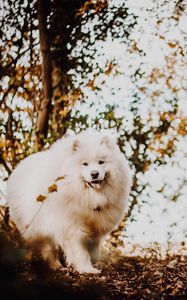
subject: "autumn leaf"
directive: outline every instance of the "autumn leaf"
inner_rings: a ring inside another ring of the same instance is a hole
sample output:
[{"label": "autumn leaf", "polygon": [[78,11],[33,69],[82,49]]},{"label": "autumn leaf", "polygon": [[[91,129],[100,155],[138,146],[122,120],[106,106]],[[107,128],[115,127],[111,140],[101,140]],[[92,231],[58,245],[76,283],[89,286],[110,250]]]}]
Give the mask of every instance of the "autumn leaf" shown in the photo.
[{"label": "autumn leaf", "polygon": [[36,197],[37,202],[43,202],[46,198],[46,196],[44,195],[39,194],[41,195],[37,196],[37,199]]},{"label": "autumn leaf", "polygon": [[94,79],[89,81],[86,85],[86,87],[90,88],[93,92],[95,89],[95,77]]},{"label": "autumn leaf", "polygon": [[104,75],[108,75],[111,74],[112,71],[115,66],[115,64],[114,64],[111,62],[110,62],[107,69],[104,73],[106,74]]},{"label": "autumn leaf", "polygon": [[66,179],[65,178],[65,176],[60,176],[55,179],[56,182],[62,180]]},{"label": "autumn leaf", "polygon": [[174,48],[176,45],[177,44],[171,43],[169,41],[168,45],[170,48]]},{"label": "autumn leaf", "polygon": [[120,236],[121,234],[121,232],[119,231],[115,231],[113,234],[113,236]]},{"label": "autumn leaf", "polygon": [[49,193],[56,192],[57,192],[57,186],[58,185],[54,184],[48,187],[48,191]]}]

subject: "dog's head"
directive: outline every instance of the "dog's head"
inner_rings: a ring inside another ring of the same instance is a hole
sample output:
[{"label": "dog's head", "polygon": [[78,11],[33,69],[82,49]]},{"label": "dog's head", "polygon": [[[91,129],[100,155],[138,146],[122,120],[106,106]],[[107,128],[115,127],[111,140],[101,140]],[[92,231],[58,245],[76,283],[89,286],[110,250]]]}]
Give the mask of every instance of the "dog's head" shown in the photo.
[{"label": "dog's head", "polygon": [[78,165],[79,174],[82,181],[86,187],[99,190],[103,187],[110,175],[112,171],[112,166],[111,166],[113,158],[112,154],[116,146],[110,138],[97,133],[97,134],[93,135],[85,134],[81,134],[73,140],[72,147],[73,155]]}]

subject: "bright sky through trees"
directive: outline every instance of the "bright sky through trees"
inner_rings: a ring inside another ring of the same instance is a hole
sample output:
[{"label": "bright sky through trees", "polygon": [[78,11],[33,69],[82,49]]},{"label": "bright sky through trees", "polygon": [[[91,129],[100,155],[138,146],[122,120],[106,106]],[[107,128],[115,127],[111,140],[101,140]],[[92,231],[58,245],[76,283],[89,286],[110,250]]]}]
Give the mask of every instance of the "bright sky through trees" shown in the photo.
[{"label": "bright sky through trees", "polygon": [[[128,47],[120,42],[120,40],[114,41],[109,37],[107,42],[97,42],[98,58],[103,54],[103,67],[106,61],[115,61],[117,73],[115,77],[115,68],[110,76],[107,78],[102,75],[97,77],[94,82],[95,86],[99,86],[102,89],[96,95],[95,90],[91,91],[86,86],[86,92],[89,100],[84,105],[78,104],[82,114],[87,114],[89,105],[89,101],[96,103],[99,101],[99,108],[94,106],[89,110],[91,117],[98,113],[107,104],[118,104],[117,114],[121,117],[125,115],[124,123],[129,126],[127,119],[131,119],[132,115],[126,115],[133,94],[138,89],[142,89],[142,104],[140,108],[141,117],[146,120],[150,112],[150,101],[155,101],[155,118],[153,113],[153,122],[157,124],[157,110],[167,109],[167,102],[163,102],[164,98],[169,98],[177,91],[176,95],[180,108],[181,116],[185,117],[187,110],[186,98],[187,80],[187,55],[186,57],[187,43],[186,35],[187,31],[187,7],[185,7],[185,12],[178,21],[169,18],[173,12],[175,1],[155,1],[151,0],[141,1],[133,1],[128,1],[129,10],[138,15],[138,22],[131,35],[134,40],[134,46],[143,51],[145,55],[141,56],[135,51],[129,51]],[[176,142],[177,150],[174,156],[168,160],[166,165],[160,166],[153,165],[144,175],[140,177],[140,181],[144,182],[147,188],[139,197],[139,207],[136,207],[133,214],[134,218],[134,222],[129,222],[125,236],[125,241],[133,242],[144,245],[156,241],[164,244],[168,239],[173,242],[179,242],[187,239],[187,224],[186,220],[187,212],[187,200],[186,202],[187,188],[186,184],[187,176],[186,137],[184,136]],[[139,66],[144,71],[145,77],[138,80],[134,84],[129,78]],[[158,76],[158,81],[151,80],[147,83],[147,77]],[[178,50],[182,47],[184,51],[183,56]],[[168,85],[165,83],[165,77],[168,77]],[[175,76],[172,79],[172,72]]]}]

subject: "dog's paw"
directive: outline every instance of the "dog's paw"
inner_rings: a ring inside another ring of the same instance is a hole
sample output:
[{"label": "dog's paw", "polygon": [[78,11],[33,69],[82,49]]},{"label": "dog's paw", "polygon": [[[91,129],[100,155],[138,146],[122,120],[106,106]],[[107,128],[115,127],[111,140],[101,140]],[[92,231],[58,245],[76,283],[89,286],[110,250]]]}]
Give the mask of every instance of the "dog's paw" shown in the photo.
[{"label": "dog's paw", "polygon": [[92,268],[91,270],[92,271],[88,273],[96,274],[100,274],[101,272],[102,271],[96,268]]},{"label": "dog's paw", "polygon": [[89,267],[82,267],[76,268],[77,271],[82,274],[86,273],[95,274],[100,274],[101,272],[101,270],[99,270],[91,266]]}]

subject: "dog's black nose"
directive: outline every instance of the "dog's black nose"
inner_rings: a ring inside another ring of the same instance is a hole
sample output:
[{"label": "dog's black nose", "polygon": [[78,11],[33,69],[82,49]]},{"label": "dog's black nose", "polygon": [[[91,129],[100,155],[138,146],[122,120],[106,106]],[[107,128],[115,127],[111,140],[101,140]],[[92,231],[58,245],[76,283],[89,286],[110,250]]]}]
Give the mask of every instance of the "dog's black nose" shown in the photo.
[{"label": "dog's black nose", "polygon": [[91,171],[91,176],[93,179],[97,179],[99,174],[100,173],[96,170],[92,170],[94,171]]}]

